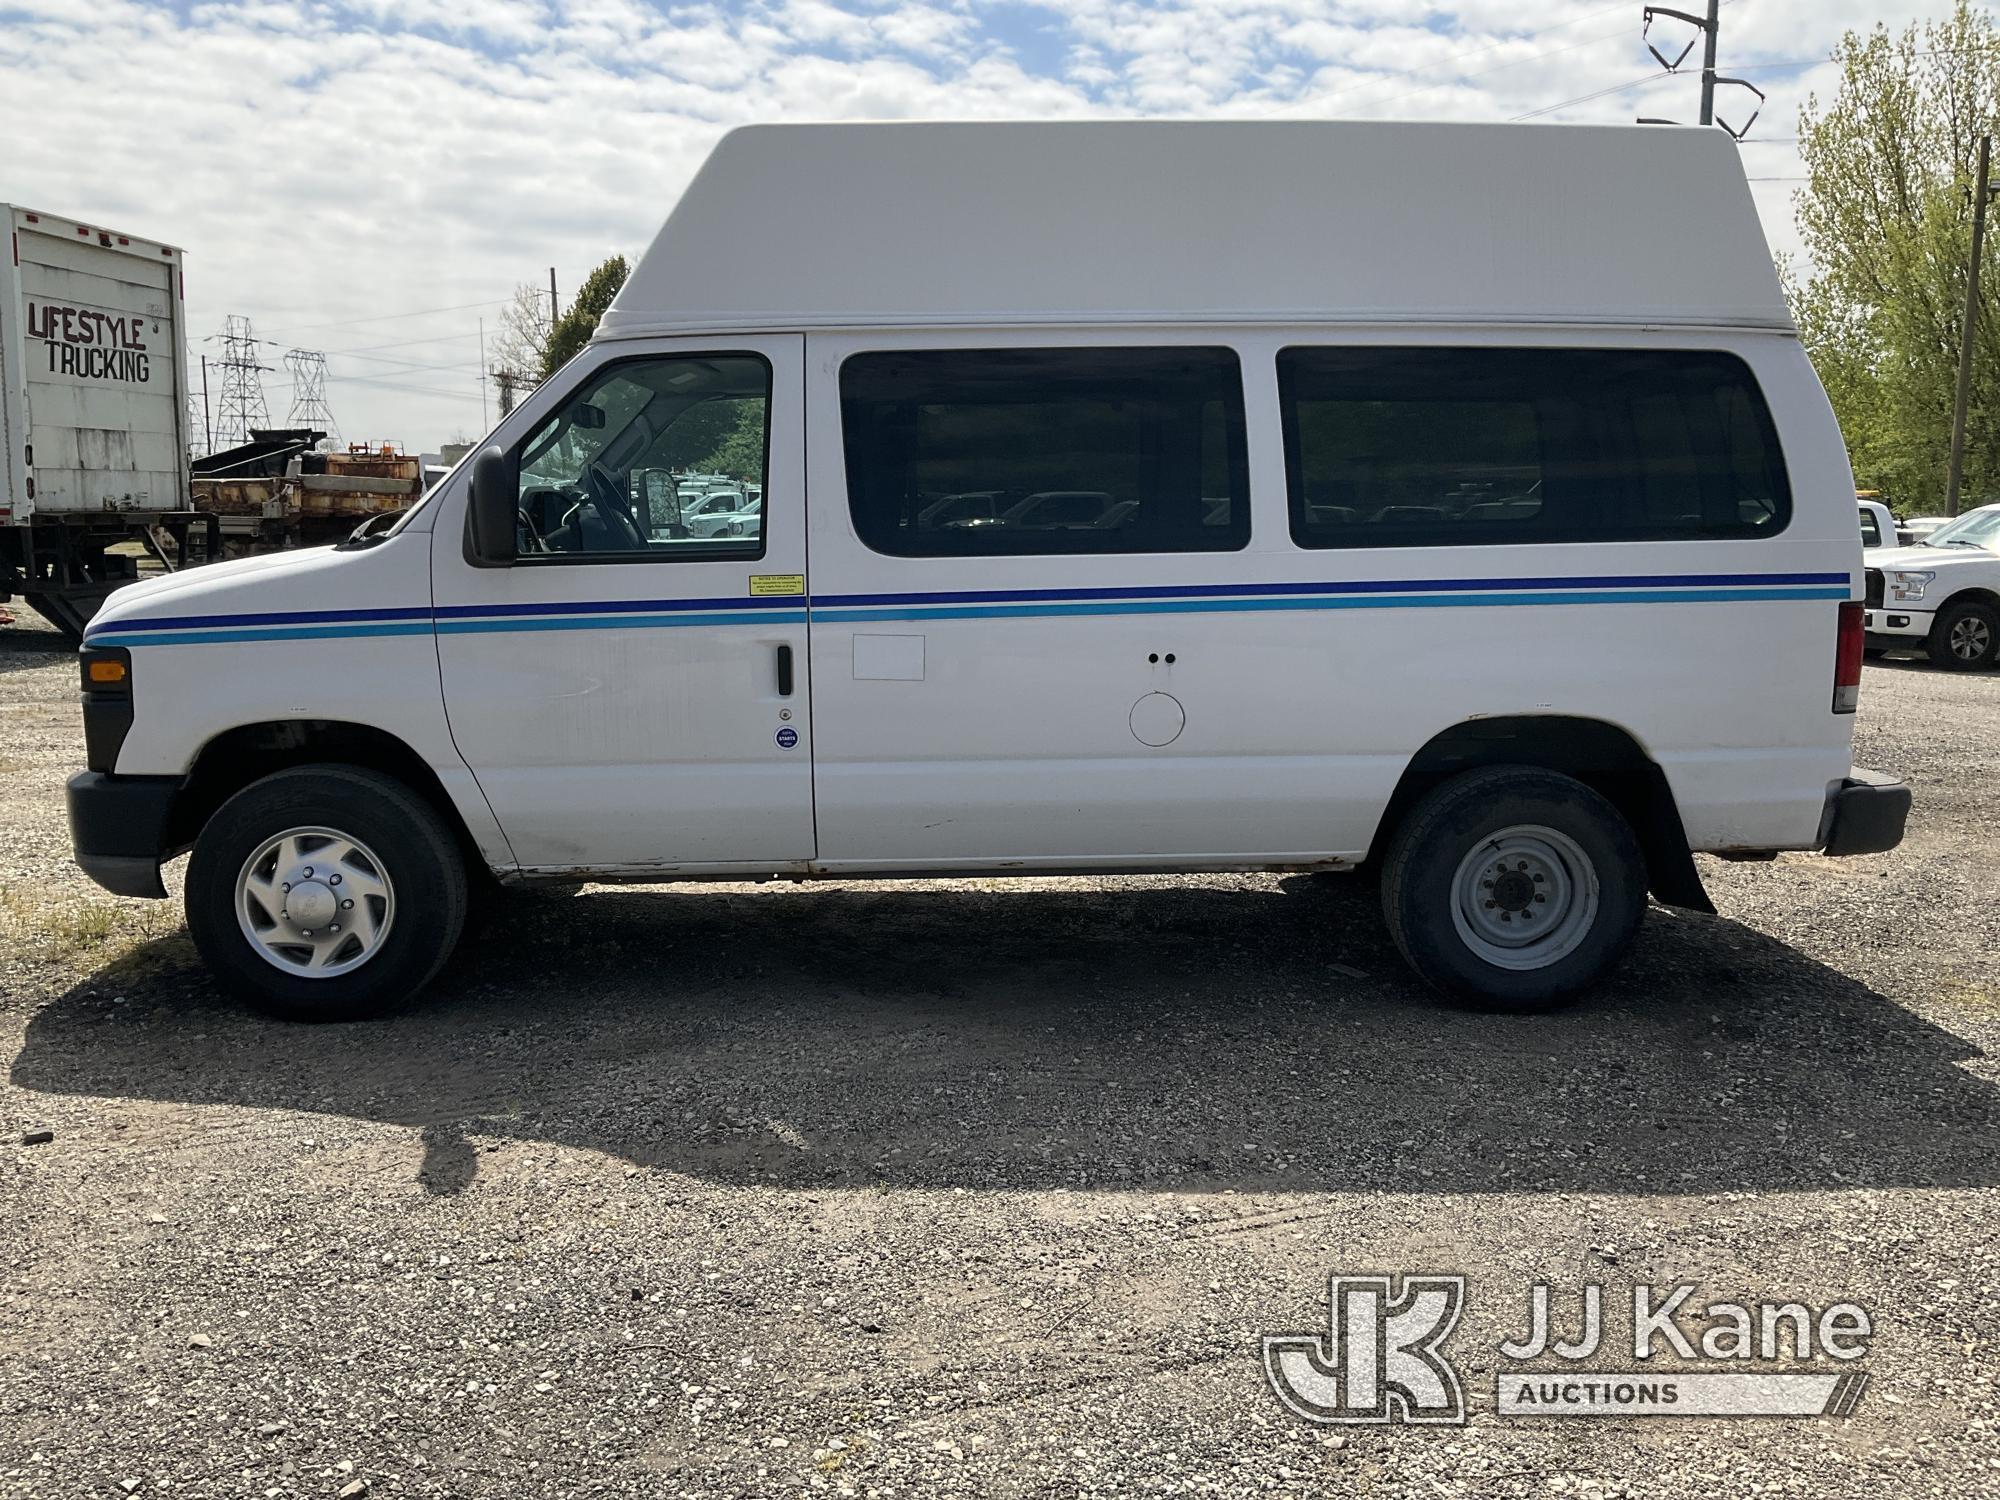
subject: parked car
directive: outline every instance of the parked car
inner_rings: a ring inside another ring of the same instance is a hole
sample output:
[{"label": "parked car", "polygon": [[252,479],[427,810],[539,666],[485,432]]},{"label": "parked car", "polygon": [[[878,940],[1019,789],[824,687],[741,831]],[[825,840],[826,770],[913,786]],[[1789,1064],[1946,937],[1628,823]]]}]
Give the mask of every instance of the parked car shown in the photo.
[{"label": "parked car", "polygon": [[1936,516],[1912,518],[1901,524],[1899,530],[1906,544],[1914,544],[1923,540],[1938,529],[1950,524],[1953,518]]},{"label": "parked car", "polygon": [[712,491],[684,510],[686,525],[691,536],[697,538],[738,537],[753,533],[759,525],[759,504],[749,500],[739,491]]},{"label": "parked car", "polygon": [[[1692,851],[1878,853],[1901,839],[1909,790],[1851,762],[1864,623],[1852,480],[1837,427],[1791,320],[1733,143],[1724,131],[1433,124],[1083,122],[781,126],[736,130],[716,146],[581,353],[503,419],[479,453],[390,528],[338,547],[224,564],[120,590],[93,621],[82,657],[87,763],[68,791],[77,861],[113,892],[162,897],[161,862],[191,848],[184,895],[193,938],[220,981],[287,1016],[358,1016],[409,998],[448,960],[477,870],[508,882],[1376,868],[1388,932],[1425,980],[1471,1005],[1540,1010],[1581,994],[1626,952],[1648,900],[1711,911]],[[685,475],[723,431],[762,427],[766,454],[755,534],[657,540],[631,515],[634,472]],[[927,525],[932,498],[989,488],[1021,497],[1004,526]],[[553,530],[520,525],[532,489],[569,506]],[[1493,485],[1503,500],[1471,520],[1441,502]]]},{"label": "parked car", "polygon": [[1934,530],[1917,545],[1865,553],[1866,647],[1873,652],[1920,648],[1938,666],[1965,671],[1990,666],[2000,654],[2000,503],[1975,509]]},{"label": "parked car", "polygon": [[1860,528],[1864,551],[1868,549],[1888,546],[1907,545],[1911,539],[1906,531],[1900,528],[1889,508],[1879,501],[1864,498],[1858,501]]}]

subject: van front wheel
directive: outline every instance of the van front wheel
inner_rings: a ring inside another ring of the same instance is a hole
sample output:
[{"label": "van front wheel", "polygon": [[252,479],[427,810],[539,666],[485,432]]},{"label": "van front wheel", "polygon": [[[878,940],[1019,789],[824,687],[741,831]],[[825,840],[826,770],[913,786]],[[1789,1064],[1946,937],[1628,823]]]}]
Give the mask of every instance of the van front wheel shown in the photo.
[{"label": "van front wheel", "polygon": [[415,995],[442,967],[463,931],[468,879],[456,842],[435,809],[400,782],[375,772],[341,765],[310,765],[264,776],[223,803],[197,836],[184,893],[189,929],[208,967],[229,990],[288,1020],[351,1020],[377,1014]]},{"label": "van front wheel", "polygon": [[1578,995],[1615,965],[1631,942],[1645,907],[1644,858],[1629,824],[1607,800],[1581,782],[1559,773],[1524,767],[1496,767],[1466,773],[1433,790],[1411,812],[1393,837],[1382,880],[1384,910],[1392,937],[1418,975],[1453,998],[1478,1009],[1526,1012],[1554,1009]]}]

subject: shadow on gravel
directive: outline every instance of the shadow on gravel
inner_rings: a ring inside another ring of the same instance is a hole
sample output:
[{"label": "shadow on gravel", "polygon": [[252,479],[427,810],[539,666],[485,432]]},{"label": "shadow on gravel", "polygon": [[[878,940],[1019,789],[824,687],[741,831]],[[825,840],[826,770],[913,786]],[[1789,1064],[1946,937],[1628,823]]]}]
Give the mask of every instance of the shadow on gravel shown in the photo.
[{"label": "shadow on gravel", "polygon": [[[51,629],[11,627],[0,627],[0,674],[45,668],[56,659],[76,656],[77,644]],[[21,609],[18,603],[10,608]]]},{"label": "shadow on gravel", "polygon": [[33,1017],[11,1081],[54,1093],[301,1110],[413,1126],[410,1169],[435,1194],[474,1184],[483,1140],[548,1141],[728,1183],[1456,1192],[1519,1189],[1665,1192],[2000,1183],[2000,1091],[1958,1067],[1974,1050],[1854,981],[1733,922],[1653,911],[1622,975],[1572,1011],[1532,1019],[1444,1010],[1401,969],[1368,888],[1332,877],[1188,886],[1164,878],[1115,891],[802,887],[741,893],[702,888],[505,899],[417,1010],[376,1024],[313,1028],[263,1020],[215,996],[184,939],[168,939],[61,995]]}]

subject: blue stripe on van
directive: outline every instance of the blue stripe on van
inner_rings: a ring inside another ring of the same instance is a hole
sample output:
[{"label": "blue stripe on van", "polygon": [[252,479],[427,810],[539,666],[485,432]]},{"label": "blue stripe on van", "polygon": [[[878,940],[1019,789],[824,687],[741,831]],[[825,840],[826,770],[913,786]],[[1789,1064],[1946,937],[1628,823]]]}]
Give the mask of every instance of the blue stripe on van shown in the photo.
[{"label": "blue stripe on van", "polygon": [[1762,585],[1849,584],[1848,573],[1772,573],[1444,579],[1428,580],[1365,580],[1307,583],[1225,584],[1119,588],[1073,588],[839,595],[814,595],[813,606],[898,605],[1184,597],[1256,596],[1265,595],[1415,593],[1517,589],[1673,588],[1705,586],[1739,587]]},{"label": "blue stripe on van", "polygon": [[829,595],[521,603],[178,616],[130,621],[86,637],[89,645],[157,645],[475,633],[781,623],[825,622],[1366,608],[1475,607],[1596,603],[1702,603],[1848,599],[1852,588],[1846,573],[1748,573],[1483,579],[1383,580]]},{"label": "blue stripe on van", "polygon": [[201,629],[141,629],[142,624],[150,627],[154,622],[136,622],[85,636],[84,647],[175,645],[262,641],[432,635],[436,629],[426,612],[424,617],[410,621],[379,623],[361,622],[342,624]]},{"label": "blue stripe on van", "polygon": [[823,609],[815,605],[811,613],[814,621],[855,622],[874,620],[934,620],[964,618],[1011,618],[1130,614],[1337,610],[1342,609],[1505,607],[1527,605],[1573,605],[1599,603],[1756,602],[1786,599],[1847,600],[1851,590],[1845,585],[1798,588],[1722,588],[1574,591],[1534,591],[1386,596],[1360,595],[1204,599],[1112,600],[1007,605],[894,607],[883,609]]},{"label": "blue stripe on van", "polygon": [[296,626],[317,622],[345,624],[378,621],[416,621],[427,626],[433,611],[425,607],[323,610],[217,615],[201,615],[151,618],[131,621],[117,627],[120,632],[157,631],[266,624]]},{"label": "blue stripe on van", "polygon": [[[742,619],[720,614],[698,613],[659,613],[655,614],[624,614],[608,618],[573,615],[466,619],[440,619],[436,628],[440,634],[451,634],[604,629],[664,628],[747,623]],[[793,609],[767,612],[757,615],[755,623],[803,624],[807,622],[807,611],[794,605]]]}]

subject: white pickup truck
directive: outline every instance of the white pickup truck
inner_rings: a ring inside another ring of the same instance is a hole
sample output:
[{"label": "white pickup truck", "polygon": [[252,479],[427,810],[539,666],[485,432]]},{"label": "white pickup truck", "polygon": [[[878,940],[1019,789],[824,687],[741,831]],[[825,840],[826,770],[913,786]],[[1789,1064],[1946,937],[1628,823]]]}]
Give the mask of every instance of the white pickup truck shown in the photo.
[{"label": "white pickup truck", "polygon": [[1865,549],[1865,646],[1874,655],[1893,650],[1923,650],[1940,667],[1967,671],[1991,665],[2000,651],[2000,505],[1989,505],[1966,513],[1912,546]]}]

